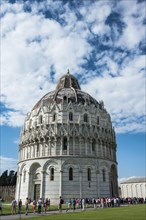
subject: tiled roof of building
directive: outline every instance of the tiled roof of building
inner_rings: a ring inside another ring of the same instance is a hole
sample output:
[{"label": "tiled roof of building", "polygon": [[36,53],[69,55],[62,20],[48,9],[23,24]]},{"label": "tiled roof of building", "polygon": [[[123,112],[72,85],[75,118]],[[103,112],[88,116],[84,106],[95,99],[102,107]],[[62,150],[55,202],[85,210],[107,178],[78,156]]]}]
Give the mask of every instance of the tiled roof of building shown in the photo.
[{"label": "tiled roof of building", "polygon": [[36,104],[33,108],[33,110],[42,106],[47,106],[56,102],[57,104],[62,103],[63,99],[66,100],[64,99],[68,100],[68,102],[78,103],[90,105],[92,104],[101,109],[102,109],[104,105],[103,102],[98,102],[91,96],[87,93],[82,91],[81,90],[78,80],[72,75],[68,72],[68,73],[62,76],[59,80],[55,90],[48,93],[41,98]]}]

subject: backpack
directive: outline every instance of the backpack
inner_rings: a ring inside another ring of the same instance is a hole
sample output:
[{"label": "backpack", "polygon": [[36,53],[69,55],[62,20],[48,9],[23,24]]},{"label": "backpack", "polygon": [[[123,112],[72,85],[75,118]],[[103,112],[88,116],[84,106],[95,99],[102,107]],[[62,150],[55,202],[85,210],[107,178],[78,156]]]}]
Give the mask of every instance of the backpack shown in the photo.
[{"label": "backpack", "polygon": [[63,198],[62,200],[61,198],[61,204],[65,203],[64,202]]}]

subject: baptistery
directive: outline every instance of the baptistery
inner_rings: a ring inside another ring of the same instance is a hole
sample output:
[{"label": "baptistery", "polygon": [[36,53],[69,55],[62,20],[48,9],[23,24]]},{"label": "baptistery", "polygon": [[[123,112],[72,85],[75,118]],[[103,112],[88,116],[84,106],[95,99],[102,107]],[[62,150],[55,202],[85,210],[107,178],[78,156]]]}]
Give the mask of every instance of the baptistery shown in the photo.
[{"label": "baptistery", "polygon": [[35,104],[30,113],[27,114],[21,131],[19,149],[19,155],[16,190],[16,199],[25,201],[26,197],[36,200],[40,198],[49,198],[53,204],[57,203],[60,196],[66,201],[71,198],[86,198],[109,197],[118,196],[117,171],[116,148],[116,140],[114,128],[112,126],[111,118],[104,106],[103,101],[97,101],[89,94],[81,90],[78,80],[68,72],[60,78],[55,90],[50,92],[45,95]]}]

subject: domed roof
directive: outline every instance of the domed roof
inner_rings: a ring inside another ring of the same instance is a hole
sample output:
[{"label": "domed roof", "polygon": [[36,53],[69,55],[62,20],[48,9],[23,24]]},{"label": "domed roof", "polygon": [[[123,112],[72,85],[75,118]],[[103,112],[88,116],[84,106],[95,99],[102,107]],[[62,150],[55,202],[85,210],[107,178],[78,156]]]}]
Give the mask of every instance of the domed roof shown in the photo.
[{"label": "domed roof", "polygon": [[64,101],[67,100],[69,104],[69,102],[85,104],[85,103],[90,104],[94,104],[95,106],[99,105],[99,103],[87,93],[81,91],[81,89],[77,79],[72,75],[71,75],[68,70],[67,74],[63,75],[59,80],[55,90],[53,91],[48,93],[39,100],[32,110],[39,108],[42,106],[47,106],[53,104],[55,101],[57,104],[62,103],[63,99]]},{"label": "domed roof", "polygon": [[79,90],[81,89],[77,79],[72,75],[69,73],[69,69],[67,73],[68,74],[63,75],[60,79],[56,87],[56,91],[57,90],[64,88],[70,88],[79,89]]}]

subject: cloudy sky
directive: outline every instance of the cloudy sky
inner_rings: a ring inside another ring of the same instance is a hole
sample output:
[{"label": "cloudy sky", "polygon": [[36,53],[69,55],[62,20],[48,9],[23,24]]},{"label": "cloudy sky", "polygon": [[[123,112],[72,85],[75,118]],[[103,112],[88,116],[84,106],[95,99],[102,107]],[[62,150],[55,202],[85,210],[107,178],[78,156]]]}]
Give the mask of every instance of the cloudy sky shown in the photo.
[{"label": "cloudy sky", "polygon": [[23,124],[25,115],[29,112],[38,100],[46,93],[54,89],[59,78],[69,70],[71,74],[78,78],[82,90],[89,93],[98,100],[103,100],[106,108],[110,114],[117,134],[117,155],[119,166],[119,178],[126,178],[132,176],[145,176],[145,109],[145,81],[146,63],[145,59],[146,47],[145,25],[146,23],[146,2],[142,0],[44,0],[8,0],[2,0],[1,3],[1,172],[6,169],[15,169],[17,161],[20,128]]}]

